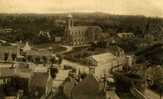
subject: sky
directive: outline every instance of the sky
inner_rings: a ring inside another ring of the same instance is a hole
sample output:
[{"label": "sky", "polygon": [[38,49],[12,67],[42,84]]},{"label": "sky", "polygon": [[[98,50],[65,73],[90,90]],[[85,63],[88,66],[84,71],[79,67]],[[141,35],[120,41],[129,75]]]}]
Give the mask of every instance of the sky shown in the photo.
[{"label": "sky", "polygon": [[103,12],[112,14],[129,15],[139,15],[159,17],[163,17],[163,0],[0,0],[0,13],[62,13],[67,12],[65,13],[78,12]]}]

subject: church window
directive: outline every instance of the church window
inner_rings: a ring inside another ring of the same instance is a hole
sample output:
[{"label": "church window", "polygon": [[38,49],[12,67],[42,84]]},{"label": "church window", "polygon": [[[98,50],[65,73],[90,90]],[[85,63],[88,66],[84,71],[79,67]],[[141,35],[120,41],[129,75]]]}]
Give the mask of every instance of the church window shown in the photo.
[{"label": "church window", "polygon": [[73,21],[71,19],[71,26],[73,26]]},{"label": "church window", "polygon": [[78,31],[79,37],[80,35],[80,31]]}]

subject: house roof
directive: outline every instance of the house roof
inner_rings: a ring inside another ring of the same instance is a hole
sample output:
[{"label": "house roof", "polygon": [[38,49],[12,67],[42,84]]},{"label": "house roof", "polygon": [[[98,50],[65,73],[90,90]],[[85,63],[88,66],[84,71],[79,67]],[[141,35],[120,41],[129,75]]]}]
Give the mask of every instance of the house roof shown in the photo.
[{"label": "house roof", "polygon": [[11,69],[7,67],[2,67],[4,68],[0,68],[0,78],[13,77],[15,76],[15,72],[14,69]]},{"label": "house roof", "polygon": [[0,53],[4,54],[2,53],[6,52],[15,53],[17,52],[17,47],[15,46],[0,46]]},{"label": "house roof", "polygon": [[98,54],[100,55],[95,55],[91,56],[93,59],[97,61],[98,65],[101,65],[99,66],[107,64],[109,61],[113,61],[112,60],[115,56],[111,53],[107,52],[109,53]]},{"label": "house roof", "polygon": [[28,42],[27,41],[24,47],[23,46],[23,51],[26,51],[24,52],[31,50],[31,45],[30,47]]},{"label": "house roof", "polygon": [[35,72],[35,74],[34,72],[31,78],[30,84],[31,88],[42,87],[40,88],[45,88],[47,81],[48,77],[48,73],[39,72]]},{"label": "house roof", "polygon": [[72,99],[104,99],[104,96],[99,95],[100,91],[99,84],[96,79],[93,75],[88,75],[87,77],[80,82],[79,81],[78,85],[75,86],[72,90]]},{"label": "house roof", "polygon": [[31,74],[32,70],[33,69],[31,69],[29,64],[22,62],[17,62],[14,64],[13,65],[14,69],[13,67],[14,75],[14,76],[22,78],[30,78],[30,77],[32,73]]}]

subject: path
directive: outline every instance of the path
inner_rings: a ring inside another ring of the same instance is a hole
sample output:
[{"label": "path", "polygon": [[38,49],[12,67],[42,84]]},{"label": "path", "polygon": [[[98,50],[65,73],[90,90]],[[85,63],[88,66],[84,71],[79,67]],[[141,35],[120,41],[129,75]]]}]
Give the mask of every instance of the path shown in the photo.
[{"label": "path", "polygon": [[61,45],[61,47],[65,47],[66,49],[67,50],[63,51],[59,53],[62,54],[72,51],[73,47],[71,46]]}]

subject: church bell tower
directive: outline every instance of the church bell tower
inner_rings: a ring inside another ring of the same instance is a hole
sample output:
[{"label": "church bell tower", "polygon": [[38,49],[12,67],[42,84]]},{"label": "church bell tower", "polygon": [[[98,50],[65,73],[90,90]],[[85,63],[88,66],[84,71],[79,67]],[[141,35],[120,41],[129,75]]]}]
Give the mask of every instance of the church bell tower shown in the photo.
[{"label": "church bell tower", "polygon": [[73,18],[71,14],[69,14],[66,18],[66,24],[65,29],[64,38],[65,42],[68,42],[70,39],[70,35],[71,29],[73,26]]},{"label": "church bell tower", "polygon": [[73,27],[73,18],[71,14],[70,13],[67,17],[67,27],[68,29],[72,27]]}]

